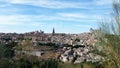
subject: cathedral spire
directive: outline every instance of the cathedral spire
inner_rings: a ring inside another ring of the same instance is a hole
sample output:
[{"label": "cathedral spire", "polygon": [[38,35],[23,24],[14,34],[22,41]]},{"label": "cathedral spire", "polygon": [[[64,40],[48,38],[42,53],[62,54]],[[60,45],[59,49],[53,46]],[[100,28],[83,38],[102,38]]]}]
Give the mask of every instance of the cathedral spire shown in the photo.
[{"label": "cathedral spire", "polygon": [[53,28],[52,36],[53,35],[55,35],[55,29]]}]

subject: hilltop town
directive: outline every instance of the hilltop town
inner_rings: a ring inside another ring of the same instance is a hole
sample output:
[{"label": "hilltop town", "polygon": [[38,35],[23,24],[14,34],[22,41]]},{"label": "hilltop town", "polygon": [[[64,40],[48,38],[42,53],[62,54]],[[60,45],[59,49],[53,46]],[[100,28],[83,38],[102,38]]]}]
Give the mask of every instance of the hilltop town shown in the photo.
[{"label": "hilltop town", "polygon": [[54,27],[52,33],[44,33],[44,31],[36,31],[24,33],[19,34],[17,33],[0,33],[0,43],[4,44],[8,44],[7,45],[13,42],[17,44],[13,47],[14,55],[15,55],[14,57],[16,60],[20,56],[26,55],[35,56],[42,60],[53,59],[55,59],[61,62],[68,63],[73,63],[90,62],[95,62],[104,61],[104,59],[103,57],[99,55],[94,53],[95,48],[96,49],[97,37],[98,30],[95,30],[91,28],[89,32],[86,32],[78,34],[71,34],[59,33],[55,33],[55,30]]}]

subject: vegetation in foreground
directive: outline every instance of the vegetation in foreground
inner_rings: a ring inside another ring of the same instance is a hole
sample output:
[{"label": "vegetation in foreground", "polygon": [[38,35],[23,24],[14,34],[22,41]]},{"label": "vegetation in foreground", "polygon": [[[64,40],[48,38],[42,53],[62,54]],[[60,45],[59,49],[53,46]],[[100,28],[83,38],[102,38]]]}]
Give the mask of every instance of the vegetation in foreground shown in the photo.
[{"label": "vegetation in foreground", "polygon": [[99,38],[99,42],[103,49],[101,50],[104,51],[106,54],[106,61],[101,64],[106,68],[120,68],[120,0],[113,0],[113,14],[111,22],[102,22],[100,28]]}]

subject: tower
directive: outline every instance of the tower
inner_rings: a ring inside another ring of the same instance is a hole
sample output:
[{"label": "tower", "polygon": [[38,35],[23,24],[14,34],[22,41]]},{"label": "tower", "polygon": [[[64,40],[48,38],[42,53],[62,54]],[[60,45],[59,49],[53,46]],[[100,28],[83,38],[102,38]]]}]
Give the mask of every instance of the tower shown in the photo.
[{"label": "tower", "polygon": [[53,28],[52,36],[53,35],[55,35],[55,29]]}]

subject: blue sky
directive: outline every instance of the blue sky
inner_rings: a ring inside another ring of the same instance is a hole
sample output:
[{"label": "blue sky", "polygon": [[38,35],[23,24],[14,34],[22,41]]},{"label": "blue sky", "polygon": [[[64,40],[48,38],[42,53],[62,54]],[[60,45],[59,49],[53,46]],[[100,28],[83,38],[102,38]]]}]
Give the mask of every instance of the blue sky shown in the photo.
[{"label": "blue sky", "polygon": [[103,18],[107,18],[109,17],[111,12],[112,12],[112,6],[111,8],[112,2],[109,0],[0,0],[0,32],[16,32],[21,33],[38,30],[42,30],[46,33],[51,33],[54,26],[56,32],[61,33],[80,33],[84,32],[89,31],[90,28],[95,28],[95,30],[98,26],[98,24]]}]

